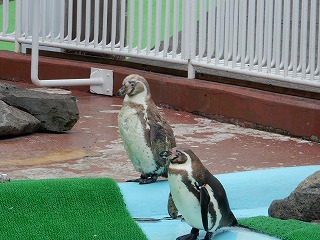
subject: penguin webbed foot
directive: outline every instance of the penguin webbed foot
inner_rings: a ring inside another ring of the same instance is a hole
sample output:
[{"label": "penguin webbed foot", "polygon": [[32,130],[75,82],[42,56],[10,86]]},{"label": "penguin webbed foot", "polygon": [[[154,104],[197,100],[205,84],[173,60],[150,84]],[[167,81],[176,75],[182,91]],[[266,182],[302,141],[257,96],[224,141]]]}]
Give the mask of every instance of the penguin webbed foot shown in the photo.
[{"label": "penguin webbed foot", "polygon": [[199,229],[193,228],[192,228],[191,232],[189,234],[178,237],[176,240],[197,240],[197,238],[199,234]]},{"label": "penguin webbed foot", "polygon": [[213,234],[212,232],[207,232],[205,236],[204,240],[210,240]]},{"label": "penguin webbed foot", "polygon": [[141,175],[141,177],[137,179],[128,180],[125,182],[138,182],[140,184],[149,184],[155,182],[156,182],[156,181],[158,177],[157,175],[153,175],[147,176]]},{"label": "penguin webbed foot", "polygon": [[139,184],[148,184],[156,182],[156,181],[158,177],[157,175],[146,176],[142,176],[142,174],[139,182]]}]

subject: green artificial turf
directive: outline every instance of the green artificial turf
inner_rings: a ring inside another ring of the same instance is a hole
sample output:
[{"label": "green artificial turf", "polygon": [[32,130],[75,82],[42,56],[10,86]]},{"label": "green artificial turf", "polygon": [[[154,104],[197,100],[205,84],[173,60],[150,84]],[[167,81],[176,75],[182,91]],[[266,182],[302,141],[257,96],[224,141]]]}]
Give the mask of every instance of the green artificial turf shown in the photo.
[{"label": "green artificial turf", "polygon": [[284,240],[320,240],[320,224],[315,224],[309,223],[296,220],[284,220],[263,216],[259,216],[257,217],[247,218],[238,220],[239,225],[252,229],[265,233],[269,235],[278,237]]},{"label": "green artificial turf", "polygon": [[53,179],[49,180],[21,180],[0,184],[0,239],[21,240],[44,240],[48,239],[57,240],[61,239],[66,240],[84,240],[88,239],[111,240],[125,240],[129,239],[136,240],[143,240],[147,238],[143,232],[132,218],[127,210],[119,188],[114,180],[110,179]]},{"label": "green artificial turf", "polygon": [[[8,33],[10,34],[14,32],[15,26],[15,1],[10,1],[9,4],[9,21],[7,34]],[[15,50],[15,46],[14,43],[10,42],[8,42],[0,41],[0,50],[4,50],[13,51]],[[3,5],[0,5],[0,32],[2,31],[3,17]]]}]

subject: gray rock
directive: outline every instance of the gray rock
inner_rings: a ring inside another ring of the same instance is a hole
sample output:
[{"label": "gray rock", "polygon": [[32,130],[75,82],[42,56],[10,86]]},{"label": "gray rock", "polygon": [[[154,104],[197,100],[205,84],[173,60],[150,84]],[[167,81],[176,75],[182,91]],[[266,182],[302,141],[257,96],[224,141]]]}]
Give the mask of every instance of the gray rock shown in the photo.
[{"label": "gray rock", "polygon": [[79,118],[79,113],[75,97],[62,95],[52,94],[26,89],[9,85],[9,84],[0,83],[0,100],[2,100],[8,104],[31,114],[38,119],[42,123],[39,130],[47,132],[64,132],[70,130],[75,124]]},{"label": "gray rock", "polygon": [[13,136],[33,133],[34,132],[40,127],[40,121],[36,118],[29,114],[14,107],[8,105],[4,102],[0,100],[0,135],[1,137],[8,136]]},{"label": "gray rock", "polygon": [[272,202],[269,208],[269,216],[282,219],[295,219],[309,222],[313,221],[320,220],[320,171],[317,171],[302,182],[298,186],[287,198],[280,200],[276,200]]}]

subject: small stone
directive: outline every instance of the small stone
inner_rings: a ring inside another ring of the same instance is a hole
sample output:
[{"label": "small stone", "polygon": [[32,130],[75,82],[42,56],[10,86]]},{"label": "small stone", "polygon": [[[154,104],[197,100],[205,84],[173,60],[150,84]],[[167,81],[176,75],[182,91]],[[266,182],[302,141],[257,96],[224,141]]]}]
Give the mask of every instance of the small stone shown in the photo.
[{"label": "small stone", "polygon": [[10,182],[10,179],[8,175],[6,174],[0,174],[0,183]]}]

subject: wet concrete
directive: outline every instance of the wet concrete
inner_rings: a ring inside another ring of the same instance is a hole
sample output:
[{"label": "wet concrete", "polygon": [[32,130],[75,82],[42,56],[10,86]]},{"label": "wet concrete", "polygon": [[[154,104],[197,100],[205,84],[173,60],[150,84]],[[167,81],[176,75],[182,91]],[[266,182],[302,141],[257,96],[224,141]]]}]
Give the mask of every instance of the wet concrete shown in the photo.
[{"label": "wet concrete", "polygon": [[[55,178],[84,177],[109,177],[121,182],[139,176],[128,159],[122,144],[117,128],[117,115],[121,107],[122,99],[118,98],[96,95],[77,90],[69,91],[59,91],[62,94],[70,94],[76,96],[80,114],[80,119],[71,131],[61,134],[38,133],[20,137],[0,140],[0,173],[8,173],[12,179],[32,179]],[[205,165],[213,174],[235,172],[259,169],[295,166],[316,165],[320,163],[320,144],[296,138],[241,127],[230,124],[222,123],[189,113],[163,108],[162,112],[167,120],[173,127],[178,145],[190,147],[200,158]],[[35,89],[35,85],[20,83],[17,85]]]}]

